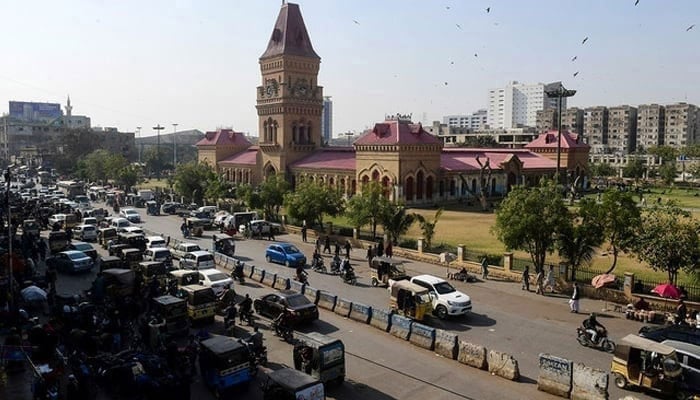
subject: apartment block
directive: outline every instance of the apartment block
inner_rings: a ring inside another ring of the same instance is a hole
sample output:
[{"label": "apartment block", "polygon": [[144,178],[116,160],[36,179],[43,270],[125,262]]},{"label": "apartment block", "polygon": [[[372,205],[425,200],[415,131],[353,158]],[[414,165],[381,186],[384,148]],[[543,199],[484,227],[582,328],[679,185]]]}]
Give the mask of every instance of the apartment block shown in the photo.
[{"label": "apartment block", "polygon": [[558,129],[558,111],[552,108],[546,108],[548,109],[538,110],[536,114],[536,126],[537,132],[544,132],[555,129]]},{"label": "apartment block", "polygon": [[466,128],[475,130],[484,128],[487,123],[487,109],[481,109],[471,114],[457,115],[449,115],[443,117],[443,123],[451,127]]},{"label": "apartment block", "polygon": [[[537,111],[549,108],[558,109],[559,99],[555,97],[549,98],[547,91],[554,90],[561,86],[561,82],[527,84],[511,81],[505,87],[489,90],[488,116],[487,120],[490,129],[505,129],[521,127],[536,127],[536,117]],[[566,109],[566,98],[562,98],[562,109]]]},{"label": "apartment block", "polygon": [[698,107],[694,105],[685,103],[678,103],[665,106],[665,120],[663,144],[671,147],[680,148],[689,145],[698,143],[698,128]]},{"label": "apartment block", "polygon": [[637,132],[637,108],[626,105],[622,105],[608,108],[608,151],[614,154],[629,154],[634,152],[636,148]]},{"label": "apartment block", "polygon": [[607,153],[608,131],[608,109],[604,106],[596,106],[594,107],[589,107],[584,110],[583,135],[588,139],[588,143],[591,147],[590,153],[595,154]]},{"label": "apartment block", "polygon": [[644,150],[660,145],[664,143],[665,113],[665,107],[657,104],[638,105],[637,118],[637,149]]},{"label": "apartment block", "polygon": [[584,119],[584,110],[576,107],[570,107],[562,112],[562,125],[563,129],[573,133],[581,134],[583,133]]}]

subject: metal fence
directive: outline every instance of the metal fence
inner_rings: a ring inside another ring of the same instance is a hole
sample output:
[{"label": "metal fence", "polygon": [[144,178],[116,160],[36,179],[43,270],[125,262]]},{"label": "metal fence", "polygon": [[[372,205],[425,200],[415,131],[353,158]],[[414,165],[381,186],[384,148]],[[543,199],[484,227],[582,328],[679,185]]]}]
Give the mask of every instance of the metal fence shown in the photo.
[{"label": "metal fence", "polygon": [[[655,287],[666,282],[661,282],[643,279],[635,278],[635,283],[633,289],[632,288],[633,293],[645,294],[650,295],[655,295],[652,291]],[[679,285],[678,288],[687,293],[687,300],[692,301],[700,301],[700,286],[690,285]]]}]

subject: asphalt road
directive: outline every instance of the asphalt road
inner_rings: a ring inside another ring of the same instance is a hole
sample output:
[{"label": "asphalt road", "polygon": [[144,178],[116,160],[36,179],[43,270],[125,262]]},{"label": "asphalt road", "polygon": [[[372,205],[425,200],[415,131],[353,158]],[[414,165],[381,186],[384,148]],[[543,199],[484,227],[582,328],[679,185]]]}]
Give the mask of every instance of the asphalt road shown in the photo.
[{"label": "asphalt road", "polygon": [[[348,382],[340,388],[333,389],[328,393],[331,399],[367,398],[372,399],[422,399],[426,398],[447,399],[457,398],[492,399],[549,398],[546,394],[536,391],[538,353],[550,353],[605,370],[610,368],[611,355],[577,345],[574,332],[586,315],[569,314],[566,297],[541,296],[521,291],[518,284],[491,280],[471,284],[455,283],[455,287],[472,297],[473,312],[465,318],[452,318],[442,321],[432,317],[427,321],[429,325],[458,332],[460,339],[512,354],[518,360],[522,377],[521,382],[515,383],[491,376],[487,372],[475,370],[418,348],[375,329],[322,311],[321,318],[310,329],[341,338],[346,345]],[[336,276],[319,274],[309,270],[310,286],[329,291],[343,297],[381,308],[387,308],[389,299],[386,289],[371,287],[364,249],[352,251],[352,261],[359,278],[357,286],[346,285]],[[614,340],[638,331],[640,324],[623,318],[620,313],[601,313],[605,303],[583,299],[581,313],[596,312]],[[237,240],[236,256],[243,261],[290,277],[294,275],[293,269],[264,261],[264,249],[271,242],[264,240]],[[181,220],[175,216],[147,216],[141,208],[144,229],[182,240],[179,228]],[[271,363],[291,364],[291,347],[265,331]],[[73,292],[87,288],[95,276],[91,274],[59,278],[58,286],[59,292]],[[419,262],[405,261],[410,276],[422,273],[444,276],[446,268]],[[274,290],[247,280],[244,286],[237,285],[236,292],[256,296]],[[276,239],[297,244],[309,258],[313,250],[313,244],[301,243],[300,237],[293,235],[281,235]],[[211,230],[202,238],[187,239],[205,248],[212,248]],[[610,385],[611,398],[616,399],[631,394]],[[262,398],[256,384],[253,389],[241,398],[257,399]],[[193,386],[193,394],[207,395],[207,391],[197,383]],[[634,393],[639,399],[650,398],[640,393]]]}]

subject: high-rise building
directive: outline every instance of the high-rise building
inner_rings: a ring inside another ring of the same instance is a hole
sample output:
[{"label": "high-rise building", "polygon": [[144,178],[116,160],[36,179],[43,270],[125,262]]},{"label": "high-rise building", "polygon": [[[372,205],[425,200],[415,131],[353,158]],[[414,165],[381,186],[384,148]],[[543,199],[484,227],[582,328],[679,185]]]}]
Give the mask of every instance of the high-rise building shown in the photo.
[{"label": "high-rise building", "polygon": [[664,137],[663,144],[671,147],[680,148],[692,144],[698,143],[698,128],[698,107],[692,104],[688,104],[684,102],[665,106],[665,116]]},{"label": "high-rise building", "polygon": [[332,124],[333,116],[332,118],[333,108],[333,103],[330,96],[324,96],[323,101],[323,108],[321,122],[321,129],[323,137],[324,143],[329,143],[332,137]]},{"label": "high-rise building", "polygon": [[562,112],[562,128],[572,133],[582,134],[583,130],[584,120],[584,110],[576,107],[571,107]]},{"label": "high-rise building", "polygon": [[626,105],[622,105],[608,108],[608,151],[614,154],[629,154],[634,152],[636,148],[637,132],[637,108]]},{"label": "high-rise building", "polygon": [[664,141],[665,115],[665,107],[658,104],[649,104],[647,105],[639,105],[637,115],[637,148],[646,150],[651,147],[661,145]]},{"label": "high-rise building", "polygon": [[540,133],[559,128],[558,127],[558,111],[553,108],[545,108],[545,109],[537,111],[536,116],[536,130]]},{"label": "high-rise building", "polygon": [[[560,86],[561,82],[529,84],[520,83],[516,81],[511,81],[503,88],[489,89],[488,120],[489,129],[502,129],[525,126],[536,127],[537,111],[547,108],[558,108],[558,98],[550,98],[545,92],[549,90],[554,90]],[[566,109],[566,98],[562,98],[562,109]]]},{"label": "high-rise building", "polygon": [[594,107],[589,107],[584,110],[584,124],[583,135],[588,139],[588,143],[591,147],[591,153],[594,154],[607,153],[608,129],[608,109],[604,106],[596,106]]},{"label": "high-rise building", "polygon": [[443,117],[443,123],[451,127],[462,128],[466,128],[476,130],[484,128],[487,123],[487,109],[481,109],[471,114],[459,115],[449,115]]}]

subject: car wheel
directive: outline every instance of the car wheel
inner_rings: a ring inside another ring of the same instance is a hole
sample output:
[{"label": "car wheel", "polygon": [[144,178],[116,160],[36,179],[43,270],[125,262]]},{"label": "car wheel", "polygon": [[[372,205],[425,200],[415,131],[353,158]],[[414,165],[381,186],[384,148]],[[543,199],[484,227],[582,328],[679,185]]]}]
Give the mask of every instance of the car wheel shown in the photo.
[{"label": "car wheel", "polygon": [[285,262],[285,266],[287,267],[291,267],[291,264],[289,260],[288,260],[286,261]]},{"label": "car wheel", "polygon": [[619,373],[614,373],[614,378],[613,376],[614,383],[618,388],[623,389],[627,386],[627,382],[624,376]]},{"label": "car wheel", "polygon": [[266,258],[265,256],[267,262],[269,263],[273,262],[271,260],[271,257],[268,255],[266,255]]},{"label": "car wheel", "polygon": [[373,277],[371,282],[372,286],[377,287],[379,283],[377,279]]},{"label": "car wheel", "polygon": [[447,317],[448,313],[446,308],[442,305],[438,305],[435,311],[436,316],[440,319],[444,319]]}]

